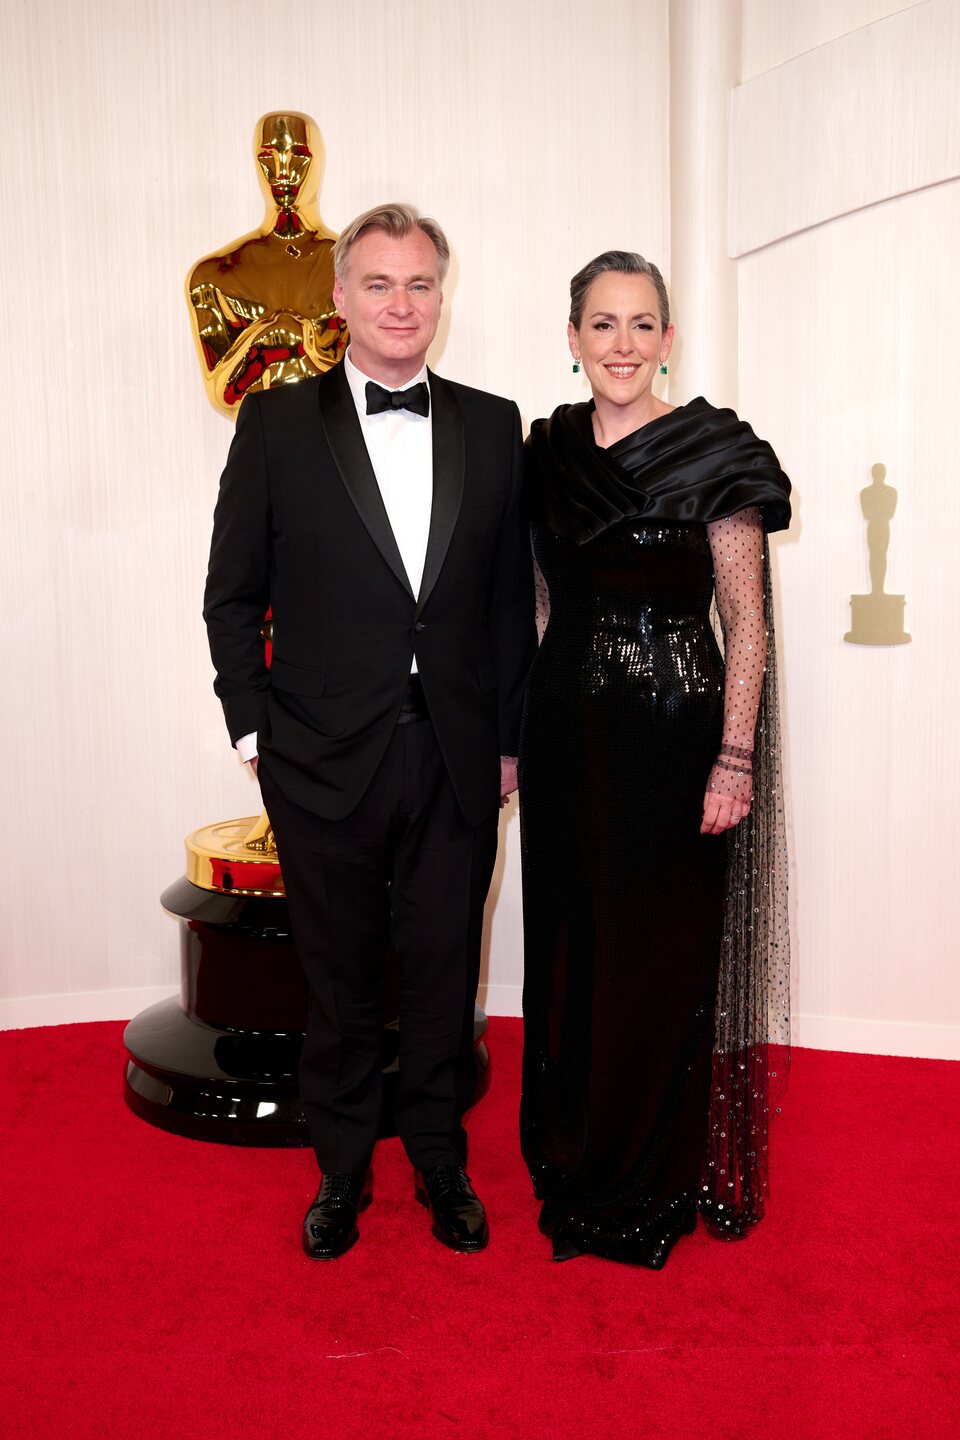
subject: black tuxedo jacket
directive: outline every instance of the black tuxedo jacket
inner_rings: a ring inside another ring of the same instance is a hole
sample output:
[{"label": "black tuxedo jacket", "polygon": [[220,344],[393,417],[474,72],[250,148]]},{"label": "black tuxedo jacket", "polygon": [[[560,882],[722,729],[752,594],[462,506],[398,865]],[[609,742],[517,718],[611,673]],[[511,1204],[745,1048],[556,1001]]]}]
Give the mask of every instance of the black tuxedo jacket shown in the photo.
[{"label": "black tuxedo jacket", "polygon": [[[413,595],[370,462],[345,374],[340,365],[322,376],[247,396],[240,410],[216,508],[204,608],[216,682],[232,741],[255,729],[273,779],[290,800],[328,819],[342,819],[358,804],[387,748],[399,714],[414,654],[435,731],[464,818],[477,825],[498,807],[500,754],[517,754],[523,685],[536,646],[531,558],[522,495],[521,429],[516,405],[430,374],[433,454],[433,505],[420,597]],[[273,660],[267,669],[260,631],[268,604],[273,610]]]}]

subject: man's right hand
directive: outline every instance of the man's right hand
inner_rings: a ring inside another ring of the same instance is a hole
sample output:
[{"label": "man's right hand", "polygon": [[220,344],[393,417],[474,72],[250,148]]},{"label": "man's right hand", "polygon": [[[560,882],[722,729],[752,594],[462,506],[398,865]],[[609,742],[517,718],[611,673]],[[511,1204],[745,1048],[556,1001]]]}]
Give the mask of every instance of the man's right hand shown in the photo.
[{"label": "man's right hand", "polygon": [[254,776],[258,778],[258,756],[254,755],[248,763],[254,775]]}]

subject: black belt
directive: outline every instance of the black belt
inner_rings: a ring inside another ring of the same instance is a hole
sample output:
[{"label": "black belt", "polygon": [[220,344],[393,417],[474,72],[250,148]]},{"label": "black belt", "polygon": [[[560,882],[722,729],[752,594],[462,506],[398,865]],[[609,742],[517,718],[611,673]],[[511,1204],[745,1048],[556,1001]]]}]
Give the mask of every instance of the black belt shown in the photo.
[{"label": "black belt", "polygon": [[425,720],[429,718],[421,681],[419,675],[411,674],[409,678],[397,724],[401,725]]}]

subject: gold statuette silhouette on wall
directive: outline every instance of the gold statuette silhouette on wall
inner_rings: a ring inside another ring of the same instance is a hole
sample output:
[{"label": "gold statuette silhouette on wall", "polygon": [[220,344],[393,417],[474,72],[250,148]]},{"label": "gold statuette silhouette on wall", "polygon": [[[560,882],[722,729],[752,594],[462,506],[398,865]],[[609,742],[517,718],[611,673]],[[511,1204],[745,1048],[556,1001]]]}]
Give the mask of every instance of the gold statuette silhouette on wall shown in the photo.
[{"label": "gold statuette silhouette on wall", "polygon": [[199,261],[185,283],[194,336],[209,399],[221,412],[234,416],[246,392],[295,381],[331,368],[342,358],[349,337],[331,299],[334,281],[332,255],[336,235],[324,226],[314,203],[323,167],[323,145],[317,124],[308,115],[289,111],[266,114],[256,125],[254,151],[267,209],[260,228]]},{"label": "gold statuette silhouette on wall", "polygon": [[884,646],[909,643],[912,637],[904,631],[905,595],[887,595],[884,590],[890,534],[890,525],[897,506],[897,490],[885,482],[886,466],[879,462],[872,467],[872,483],[860,492],[861,508],[867,523],[867,540],[871,586],[870,595],[851,595],[852,629],[843,637],[847,643]]}]

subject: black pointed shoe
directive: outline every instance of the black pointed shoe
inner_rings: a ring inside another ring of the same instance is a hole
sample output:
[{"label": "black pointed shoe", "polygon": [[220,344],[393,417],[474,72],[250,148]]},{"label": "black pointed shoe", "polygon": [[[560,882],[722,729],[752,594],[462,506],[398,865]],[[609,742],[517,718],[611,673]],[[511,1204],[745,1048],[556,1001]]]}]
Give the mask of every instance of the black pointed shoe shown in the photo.
[{"label": "black pointed shoe", "polygon": [[483,1205],[475,1193],[463,1168],[455,1164],[442,1164],[424,1173],[415,1170],[415,1198],[431,1210],[433,1218],[432,1232],[435,1237],[451,1249],[464,1253],[481,1251],[489,1240],[489,1230]]},{"label": "black pointed shoe", "polygon": [[357,1221],[358,1213],[369,1205],[372,1194],[372,1178],[369,1169],[365,1171],[325,1174],[316,1196],[304,1218],[302,1236],[304,1249],[308,1256],[317,1259],[335,1259],[349,1250],[359,1237]]}]

